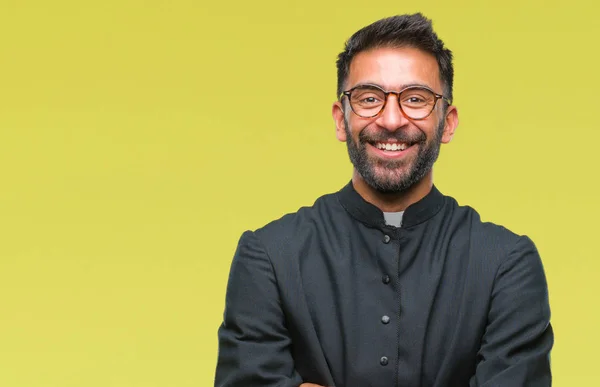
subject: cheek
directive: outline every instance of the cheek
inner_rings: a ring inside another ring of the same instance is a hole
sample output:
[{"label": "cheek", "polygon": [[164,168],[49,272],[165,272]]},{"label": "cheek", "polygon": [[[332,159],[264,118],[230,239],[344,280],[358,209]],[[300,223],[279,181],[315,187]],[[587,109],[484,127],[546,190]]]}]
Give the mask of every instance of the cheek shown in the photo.
[{"label": "cheek", "polygon": [[418,124],[419,129],[425,133],[427,137],[428,141],[432,141],[441,139],[445,123],[444,119],[437,116],[432,115],[424,122]]},{"label": "cheek", "polygon": [[352,140],[355,144],[359,144],[360,142],[360,135],[364,129],[363,127],[358,127],[354,126],[353,128],[351,125],[350,130],[350,131],[348,134],[350,135]]},{"label": "cheek", "polygon": [[364,131],[369,131],[369,125],[374,121],[355,117],[345,119],[345,125],[347,135],[351,135],[350,136],[354,142],[358,143],[360,134]]},{"label": "cheek", "polygon": [[344,135],[347,139],[348,137],[352,139],[353,140],[357,140],[359,131],[357,131],[357,128],[356,123],[354,123],[346,117],[345,116],[344,123]]}]

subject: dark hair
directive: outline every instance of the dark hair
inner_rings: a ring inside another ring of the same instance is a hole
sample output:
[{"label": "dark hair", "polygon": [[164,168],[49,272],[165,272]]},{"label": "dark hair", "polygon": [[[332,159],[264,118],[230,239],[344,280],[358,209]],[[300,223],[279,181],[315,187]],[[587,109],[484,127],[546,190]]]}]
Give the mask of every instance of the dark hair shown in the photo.
[{"label": "dark hair", "polygon": [[437,60],[441,80],[444,90],[445,97],[452,101],[453,87],[453,77],[454,73],[452,61],[452,53],[437,36],[432,27],[432,22],[420,13],[409,15],[400,15],[381,19],[361,29],[352,35],[345,45],[344,51],[338,55],[337,63],[337,98],[341,95],[348,76],[351,61],[359,53],[371,49],[387,47],[413,47],[433,55]]}]

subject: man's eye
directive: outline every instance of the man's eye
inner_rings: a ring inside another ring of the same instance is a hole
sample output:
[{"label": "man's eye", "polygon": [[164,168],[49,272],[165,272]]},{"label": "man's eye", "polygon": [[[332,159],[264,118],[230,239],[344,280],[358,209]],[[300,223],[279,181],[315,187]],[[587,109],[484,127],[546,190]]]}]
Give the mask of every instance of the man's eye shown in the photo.
[{"label": "man's eye", "polygon": [[407,100],[408,103],[424,103],[425,101],[425,100],[419,97],[412,96],[414,97],[409,97]]},{"label": "man's eye", "polygon": [[375,103],[379,101],[376,97],[364,97],[361,102],[366,103]]}]

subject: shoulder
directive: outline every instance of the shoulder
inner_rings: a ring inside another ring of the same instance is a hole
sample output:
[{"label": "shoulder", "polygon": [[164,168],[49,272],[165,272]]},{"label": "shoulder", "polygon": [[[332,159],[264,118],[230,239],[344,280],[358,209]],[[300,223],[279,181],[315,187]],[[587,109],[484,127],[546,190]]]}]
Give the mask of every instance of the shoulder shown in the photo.
[{"label": "shoulder", "polygon": [[455,199],[449,196],[445,196],[446,204],[445,209],[451,228],[462,229],[468,236],[470,246],[477,255],[484,255],[488,258],[494,258],[502,260],[515,250],[521,248],[526,245],[535,248],[533,242],[525,235],[520,235],[514,232],[503,225],[488,221],[483,221],[479,213],[473,208],[467,205],[459,205]]},{"label": "shoulder", "polygon": [[345,211],[340,204],[336,193],[330,193],[317,198],[313,205],[302,207],[295,212],[286,214],[280,218],[270,222],[254,231],[255,235],[267,249],[273,248],[279,250],[285,246],[297,245],[311,235],[321,231],[324,228],[330,227],[333,222],[345,214]]}]

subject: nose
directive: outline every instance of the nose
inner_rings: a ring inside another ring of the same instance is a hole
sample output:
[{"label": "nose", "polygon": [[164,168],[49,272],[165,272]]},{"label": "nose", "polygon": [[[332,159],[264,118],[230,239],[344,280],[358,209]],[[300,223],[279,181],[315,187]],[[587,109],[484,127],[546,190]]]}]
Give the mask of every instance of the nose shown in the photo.
[{"label": "nose", "polygon": [[376,121],[378,125],[390,131],[395,131],[402,127],[406,125],[410,122],[400,109],[399,100],[399,96],[395,94],[389,94],[385,106],[383,110],[380,114]]}]

